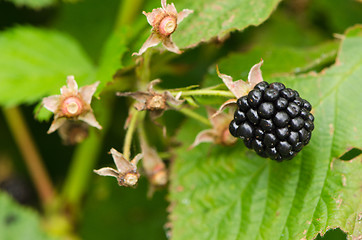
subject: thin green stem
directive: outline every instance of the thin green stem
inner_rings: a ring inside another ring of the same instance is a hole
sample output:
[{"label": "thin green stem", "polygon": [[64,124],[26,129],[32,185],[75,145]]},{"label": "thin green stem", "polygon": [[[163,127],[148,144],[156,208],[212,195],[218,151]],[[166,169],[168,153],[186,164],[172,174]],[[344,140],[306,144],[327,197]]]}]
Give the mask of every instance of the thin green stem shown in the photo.
[{"label": "thin green stem", "polygon": [[[200,89],[198,90],[194,90],[182,91],[182,95],[180,96],[211,96],[228,97],[235,97],[231,92],[223,90],[212,90],[204,89]],[[176,96],[179,93],[177,92],[172,92],[171,91],[172,95]]]},{"label": "thin green stem", "polygon": [[148,143],[147,138],[146,132],[144,126],[144,122],[142,122],[144,121],[140,122],[138,128],[137,127],[138,132],[139,140],[141,144],[141,145],[145,143],[146,144]]},{"label": "thin green stem", "polygon": [[103,102],[96,102],[94,105],[94,110],[96,110],[99,122],[102,124],[103,129],[101,132],[91,127],[89,137],[77,147],[72,159],[70,169],[63,188],[62,195],[66,203],[75,210],[76,210],[87,188],[90,179],[93,173],[92,171],[95,165],[102,147],[103,138],[109,127],[111,119],[114,100],[113,96],[106,98],[102,98]]},{"label": "thin green stem", "polygon": [[178,111],[185,115],[194,119],[206,125],[211,127],[212,126],[209,120],[206,118],[191,110],[187,108],[182,108],[178,109]]},{"label": "thin green stem", "polygon": [[96,130],[92,129],[88,138],[76,148],[67,178],[65,184],[64,183],[63,195],[67,203],[73,207],[77,207],[82,197],[87,185],[96,161],[100,152],[102,140],[103,140],[103,134],[97,134]]},{"label": "thin green stem", "polygon": [[116,23],[116,28],[118,28],[125,25],[130,25],[134,20],[137,15],[141,13],[140,9],[143,3],[143,0],[122,0],[119,6],[119,10]]},{"label": "thin green stem", "polygon": [[136,128],[137,124],[138,121],[142,121],[145,115],[145,112],[140,112],[134,109],[132,109],[130,113],[131,117],[131,119],[129,124],[127,130],[125,138],[123,150],[123,154],[126,159],[130,160],[131,151],[131,147],[133,135]]},{"label": "thin green stem", "polygon": [[148,84],[150,80],[150,66],[152,55],[153,50],[152,49],[148,49],[142,56],[140,63],[136,70],[136,73],[139,80],[139,84],[138,88],[141,89],[145,89]]},{"label": "thin green stem", "polygon": [[55,195],[55,191],[53,185],[44,165],[41,157],[38,151],[33,139],[20,110],[17,106],[12,108],[4,108],[3,111],[8,124],[11,131],[17,144],[24,159],[39,196],[39,197],[44,205],[49,205],[52,201]]}]

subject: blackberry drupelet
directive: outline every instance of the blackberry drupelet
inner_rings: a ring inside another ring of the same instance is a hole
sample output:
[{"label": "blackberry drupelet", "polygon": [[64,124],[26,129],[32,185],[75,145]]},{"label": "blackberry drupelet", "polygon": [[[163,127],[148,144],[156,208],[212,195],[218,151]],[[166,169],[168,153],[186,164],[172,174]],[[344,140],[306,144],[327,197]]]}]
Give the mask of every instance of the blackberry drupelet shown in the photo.
[{"label": "blackberry drupelet", "polygon": [[235,137],[239,137],[244,140],[245,145],[250,149],[252,149],[259,155],[263,157],[268,157],[276,161],[291,160],[303,147],[309,143],[314,126],[314,117],[310,112],[312,108],[311,104],[306,100],[302,99],[297,91],[285,87],[284,84],[276,82],[269,84],[264,81],[259,83],[251,90],[247,96],[240,97],[237,101],[238,107],[234,115],[234,119],[230,124],[229,129],[231,134]]}]

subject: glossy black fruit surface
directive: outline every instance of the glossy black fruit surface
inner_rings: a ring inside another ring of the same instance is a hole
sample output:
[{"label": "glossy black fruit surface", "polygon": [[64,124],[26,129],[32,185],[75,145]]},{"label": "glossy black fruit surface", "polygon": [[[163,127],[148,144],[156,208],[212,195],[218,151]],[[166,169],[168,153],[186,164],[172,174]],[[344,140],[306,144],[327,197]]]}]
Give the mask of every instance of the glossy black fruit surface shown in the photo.
[{"label": "glossy black fruit surface", "polygon": [[251,91],[250,91],[248,95],[248,99],[247,97],[248,102],[251,107],[256,107],[261,102],[262,98],[262,91],[258,90],[259,89],[255,89]]},{"label": "glossy black fruit surface", "polygon": [[260,82],[250,91],[248,95],[241,97],[237,100],[238,109],[234,112],[234,118],[229,127],[230,132],[234,137],[238,137],[244,140],[246,147],[255,151],[259,156],[266,157],[277,161],[290,160],[310,141],[314,127],[314,117],[310,112],[312,108],[311,104],[306,100],[301,98],[298,92],[284,86],[284,84],[276,82],[269,84],[266,82]]}]

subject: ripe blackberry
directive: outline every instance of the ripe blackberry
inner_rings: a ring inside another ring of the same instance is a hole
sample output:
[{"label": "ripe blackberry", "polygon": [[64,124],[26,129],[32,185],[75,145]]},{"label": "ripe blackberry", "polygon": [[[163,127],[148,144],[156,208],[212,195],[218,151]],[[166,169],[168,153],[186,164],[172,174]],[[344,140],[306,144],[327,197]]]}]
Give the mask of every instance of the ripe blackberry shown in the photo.
[{"label": "ripe blackberry", "polygon": [[276,161],[291,160],[303,147],[309,143],[314,126],[314,117],[310,112],[312,108],[311,104],[306,100],[302,99],[297,91],[285,87],[285,85],[277,82],[269,84],[264,81],[259,83],[245,96],[240,97],[237,101],[238,108],[235,112],[234,119],[230,124],[229,129],[231,134],[235,137],[239,137],[244,140],[245,145],[250,149],[252,149],[259,155],[263,157],[268,157]]}]

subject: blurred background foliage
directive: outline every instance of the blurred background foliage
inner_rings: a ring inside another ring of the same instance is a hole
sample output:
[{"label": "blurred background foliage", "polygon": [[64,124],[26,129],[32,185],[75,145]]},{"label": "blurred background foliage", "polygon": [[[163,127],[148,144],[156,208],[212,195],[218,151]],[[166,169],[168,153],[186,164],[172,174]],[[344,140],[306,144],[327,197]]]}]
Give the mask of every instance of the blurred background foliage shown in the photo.
[{"label": "blurred background foliage", "polygon": [[[228,61],[245,61],[245,70],[249,69],[261,56],[271,64],[264,69],[267,78],[269,66],[274,71],[269,74],[288,73],[303,73],[312,69],[317,71],[333,64],[338,48],[338,34],[342,34],[349,27],[362,22],[362,4],[353,0],[286,0],[281,2],[268,19],[258,27],[253,26],[241,31],[233,31],[222,41],[214,39],[207,43],[202,43],[179,56],[166,52],[161,54],[155,53],[152,60],[150,79],[159,78],[163,80],[161,87],[172,88],[201,83],[202,79],[209,78],[216,62],[224,71],[237,78],[248,76],[246,71],[237,71],[228,68]],[[93,0],[71,1],[39,0],[0,1],[0,30],[4,32],[19,26],[32,26],[55,30],[69,36],[69,41],[76,41],[80,52],[84,52],[84,73],[102,78],[102,71],[110,65],[124,69],[113,76],[116,80],[120,75],[123,82],[106,85],[108,80],[104,80],[104,91],[100,94],[102,100],[107,99],[106,94],[114,90],[124,90],[132,88],[128,80],[134,78],[134,62],[130,56],[132,52],[136,51],[149,34],[149,26],[141,12],[144,8],[147,12],[160,5],[158,0],[145,1]],[[151,199],[147,198],[148,182],[143,177],[136,189],[119,188],[114,179],[102,178],[90,172],[86,183],[80,186],[80,197],[76,198],[77,206],[63,209],[66,214],[76,215],[75,235],[83,239],[167,239],[167,208],[169,204],[167,200],[167,189],[158,190]],[[0,113],[0,187],[15,198],[20,204],[29,206],[42,214],[44,213],[25,164],[6,121],[4,114]],[[72,157],[77,149],[71,146],[64,146],[57,134],[46,134],[50,122],[40,122],[34,119],[34,110],[38,99],[28,99],[20,107],[30,131],[40,152],[49,175],[57,190],[61,191],[67,183],[67,174],[72,168]],[[128,111],[127,107],[128,99],[118,98],[112,100],[108,107],[106,120],[107,131],[94,144],[98,146],[97,150],[92,149],[90,153],[95,155],[90,169],[111,164],[111,157],[106,154],[111,147],[121,149],[125,132],[123,126]],[[14,231],[29,222],[43,226],[55,235],[62,235],[61,231],[67,231],[68,226],[53,214],[46,214],[45,220],[39,220],[34,212],[12,205],[4,194],[0,194],[0,239],[21,239],[17,235],[2,236],[1,231],[9,225],[18,224]],[[175,133],[180,126],[183,115],[169,110],[162,119],[166,125],[170,136]],[[5,105],[17,105],[23,102],[24,96],[10,96],[14,93],[9,93],[9,97],[0,104]],[[345,239],[346,235],[337,229],[317,239]],[[114,48],[122,39],[127,43],[126,48],[118,47],[117,53],[122,60],[109,58]],[[300,69],[293,69],[292,59],[304,63]],[[126,14],[128,10],[121,10],[134,3],[129,18],[118,13]],[[187,7],[187,1],[174,0],[176,6]],[[166,146],[163,142],[156,142],[157,148],[167,151]],[[91,77],[80,77],[80,82],[85,83],[91,82]],[[28,233],[35,234],[33,239],[39,239],[43,233]],[[161,136],[161,129],[155,129],[155,136]],[[117,37],[114,29],[126,34]],[[5,209],[15,209],[10,213],[5,213]],[[107,41],[109,56],[102,50],[107,48]],[[103,108],[98,102],[94,108]],[[137,146],[133,145],[132,150],[137,151]],[[65,195],[73,190],[64,190]],[[47,77],[47,72],[40,76]],[[49,114],[42,119],[50,118]],[[0,59],[1,63],[8,59]],[[288,55],[293,57],[285,59]],[[65,82],[65,78],[59,81]]]}]

